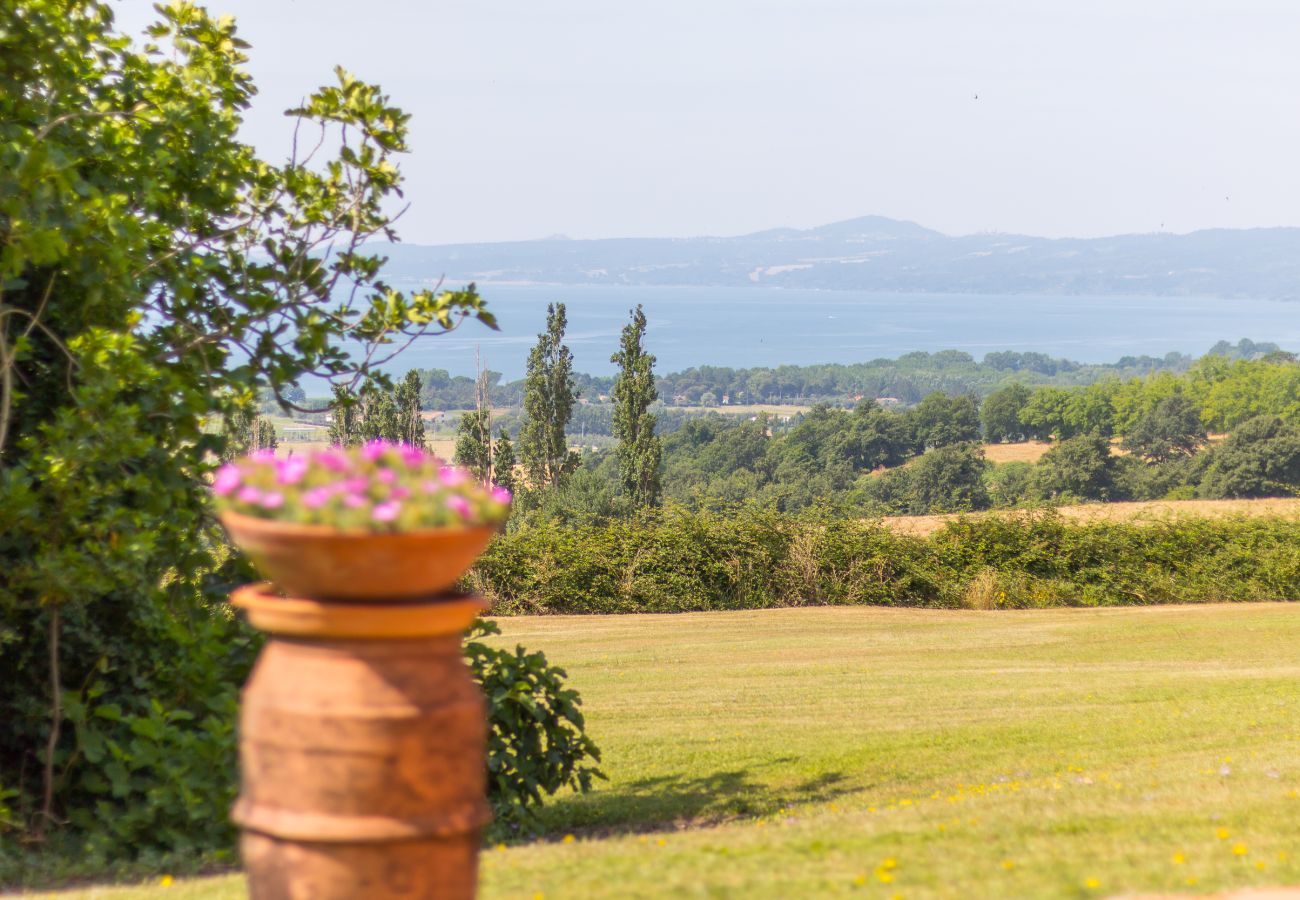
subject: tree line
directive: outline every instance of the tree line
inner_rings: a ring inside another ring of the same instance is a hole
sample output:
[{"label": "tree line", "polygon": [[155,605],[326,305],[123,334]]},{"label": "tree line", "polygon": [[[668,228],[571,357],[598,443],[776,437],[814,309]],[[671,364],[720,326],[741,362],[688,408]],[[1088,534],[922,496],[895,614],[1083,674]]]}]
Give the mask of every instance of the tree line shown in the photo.
[{"label": "tree line", "polygon": [[[1113,363],[1085,364],[1036,352],[999,351],[986,354],[978,363],[972,355],[955,349],[935,352],[912,352],[893,359],[880,358],[863,363],[741,368],[706,365],[656,376],[656,391],[666,405],[711,408],[726,404],[848,402],[867,397],[890,397],[910,406],[931,392],[988,394],[1011,381],[1072,387],[1107,379],[1141,376],[1157,370],[1177,374],[1187,371],[1195,361],[1194,357],[1174,352],[1161,357],[1127,355]],[[453,376],[445,369],[420,370],[422,408],[438,410],[463,410],[477,407],[477,378]],[[485,372],[492,405],[509,408],[522,405],[527,378],[505,382],[500,372]],[[1278,350],[1277,345],[1243,339],[1235,344],[1220,340],[1207,353],[1230,360],[1261,358]],[[611,394],[616,377],[573,373],[575,388],[592,402]]]}]

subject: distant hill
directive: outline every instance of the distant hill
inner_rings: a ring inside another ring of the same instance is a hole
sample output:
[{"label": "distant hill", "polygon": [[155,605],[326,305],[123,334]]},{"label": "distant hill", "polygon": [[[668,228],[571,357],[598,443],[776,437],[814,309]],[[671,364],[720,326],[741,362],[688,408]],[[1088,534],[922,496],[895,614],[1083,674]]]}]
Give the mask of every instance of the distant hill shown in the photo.
[{"label": "distant hill", "polygon": [[430,281],[444,275],[453,283],[511,281],[568,284],[738,286],[755,285],[801,288],[919,292],[1124,294],[1232,296],[1300,300],[1300,228],[1218,229],[1182,234],[1138,234],[1090,239],[1054,239],[1008,234],[945,235],[910,222],[868,216],[805,230],[781,228],[735,237],[575,240],[558,236],[532,241],[424,246],[406,244],[386,245],[390,275],[403,280]]}]

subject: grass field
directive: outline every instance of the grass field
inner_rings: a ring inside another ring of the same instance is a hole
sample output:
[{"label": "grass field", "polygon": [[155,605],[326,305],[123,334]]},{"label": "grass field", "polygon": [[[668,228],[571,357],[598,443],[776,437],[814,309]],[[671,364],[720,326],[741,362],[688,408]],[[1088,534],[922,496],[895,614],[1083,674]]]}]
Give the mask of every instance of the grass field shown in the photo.
[{"label": "grass field", "polygon": [[[1183,517],[1214,518],[1237,516],[1275,517],[1300,520],[1300,498],[1265,498],[1249,500],[1219,500],[1153,501],[1098,503],[1058,507],[1055,511],[1068,520],[1081,523],[1101,522],[1155,523]],[[897,532],[922,536],[938,531],[946,522],[957,516],[950,514],[937,515],[885,517],[883,523]],[[970,517],[1024,514],[1010,511],[964,514]]]},{"label": "grass field", "polygon": [[[1257,605],[982,612],[817,608],[663,616],[545,617],[500,620],[506,641],[541,649],[565,666],[585,699],[590,733],[602,744],[609,781],[587,796],[559,798],[545,810],[546,840],[485,851],[481,889],[484,898],[725,897],[1087,898],[1160,891],[1206,893],[1234,886],[1300,884],[1300,605]],[[208,900],[243,897],[238,877],[179,883],[163,896]],[[143,889],[82,891],[72,896],[123,899],[160,895],[156,883]]]}]

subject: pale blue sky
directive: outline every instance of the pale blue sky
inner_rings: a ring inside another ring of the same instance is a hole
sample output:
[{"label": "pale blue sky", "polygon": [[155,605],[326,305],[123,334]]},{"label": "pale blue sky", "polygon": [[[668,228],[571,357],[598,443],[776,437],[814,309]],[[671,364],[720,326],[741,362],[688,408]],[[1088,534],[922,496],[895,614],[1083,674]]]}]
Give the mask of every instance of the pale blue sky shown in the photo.
[{"label": "pale blue sky", "polygon": [[[869,213],[907,219],[947,232],[1012,231],[1055,236],[1300,224],[1300,4],[1290,0],[1118,0],[967,2],[960,0],[620,0],[212,0],[210,10],[235,14],[252,49],[251,69],[261,89],[247,135],[268,155],[287,149],[288,125],[279,114],[342,64],[364,78],[379,82],[413,117],[411,154],[402,161],[412,208],[399,228],[406,240],[423,243],[523,239],[558,233],[579,237],[733,234],[785,225],[804,227]],[[114,0],[122,27],[136,32],[151,15],[147,0]]]}]

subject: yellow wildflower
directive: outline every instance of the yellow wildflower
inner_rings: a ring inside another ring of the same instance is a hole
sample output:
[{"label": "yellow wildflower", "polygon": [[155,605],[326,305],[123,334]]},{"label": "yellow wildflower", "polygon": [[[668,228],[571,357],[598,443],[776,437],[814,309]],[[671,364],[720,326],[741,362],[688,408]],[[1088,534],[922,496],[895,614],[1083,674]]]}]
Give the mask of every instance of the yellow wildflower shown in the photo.
[{"label": "yellow wildflower", "polygon": [[567,834],[562,838],[562,843],[569,844],[574,843],[576,839],[573,834]]},{"label": "yellow wildflower", "polygon": [[1229,838],[1230,834],[1229,830],[1225,828],[1220,828],[1216,830],[1216,835],[1219,840],[1226,840]]},{"label": "yellow wildflower", "polygon": [[1095,878],[1088,878],[1084,883],[1084,887],[1090,889],[1096,889],[1100,887],[1100,881]]},{"label": "yellow wildflower", "polygon": [[1247,846],[1242,843],[1236,843],[1232,848],[1233,854],[1237,856],[1246,856],[1248,852]]},{"label": "yellow wildflower", "polygon": [[169,887],[173,885],[175,879],[170,874],[166,874],[160,877],[159,881],[160,887]]},{"label": "yellow wildflower", "polygon": [[1001,864],[1003,869],[1009,871],[1013,870],[1016,866],[1016,862],[1009,860],[1003,860]]}]

